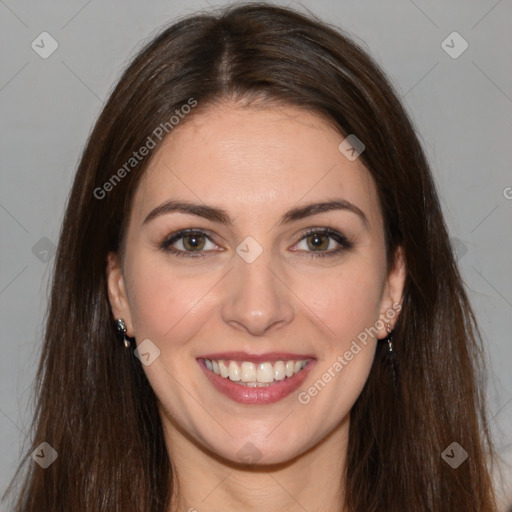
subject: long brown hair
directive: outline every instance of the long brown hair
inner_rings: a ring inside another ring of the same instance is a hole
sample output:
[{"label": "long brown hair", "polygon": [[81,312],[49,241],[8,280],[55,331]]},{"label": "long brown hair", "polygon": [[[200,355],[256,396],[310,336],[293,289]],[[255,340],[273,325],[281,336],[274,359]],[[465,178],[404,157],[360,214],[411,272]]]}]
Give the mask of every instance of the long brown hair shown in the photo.
[{"label": "long brown hair", "polygon": [[[285,8],[260,3],[226,7],[221,12],[192,15],[169,26],[143,48],[121,77],[97,121],[83,153],[69,199],[57,252],[42,355],[37,377],[37,400],[30,453],[44,440],[57,450],[59,459],[44,470],[27,457],[28,467],[18,487],[17,512],[167,511],[176,482],[167,453],[155,396],[137,359],[122,346],[115,329],[107,295],[106,254],[121,249],[134,190],[150,159],[149,155],[115,181],[112,177],[152,135],[158,147],[154,129],[166,122],[179,110],[193,99],[198,105],[187,118],[223,99],[261,100],[297,106],[324,116],[342,135],[355,134],[366,146],[361,158],[371,173],[378,189],[384,221],[389,266],[398,246],[403,246],[408,267],[402,309],[393,338],[398,366],[388,364],[385,345],[379,344],[370,376],[352,411],[345,481],[347,511],[416,512],[495,511],[494,495],[488,465],[492,453],[483,398],[482,351],[477,325],[454,260],[432,176],[413,127],[387,79],[368,55],[337,29],[313,17]],[[468,453],[468,459],[455,470],[440,455],[454,441]]]}]

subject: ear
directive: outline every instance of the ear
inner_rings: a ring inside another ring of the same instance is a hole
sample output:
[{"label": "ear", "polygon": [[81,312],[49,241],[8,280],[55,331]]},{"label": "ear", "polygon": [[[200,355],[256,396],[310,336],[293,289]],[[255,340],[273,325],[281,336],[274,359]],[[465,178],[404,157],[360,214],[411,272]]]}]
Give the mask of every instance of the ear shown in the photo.
[{"label": "ear", "polygon": [[387,337],[388,333],[386,328],[387,324],[393,330],[398,319],[399,313],[402,307],[403,292],[407,271],[405,255],[403,247],[399,246],[396,250],[393,265],[387,276],[383,291],[380,308],[380,313],[379,318],[383,324],[383,328],[379,329],[378,338],[381,339]]},{"label": "ear", "polygon": [[109,302],[110,302],[112,312],[115,320],[123,318],[127,328],[127,334],[130,338],[134,336],[134,332],[131,313],[126,291],[122,269],[120,260],[117,254],[113,252],[109,252],[107,256],[107,266],[106,270]]}]

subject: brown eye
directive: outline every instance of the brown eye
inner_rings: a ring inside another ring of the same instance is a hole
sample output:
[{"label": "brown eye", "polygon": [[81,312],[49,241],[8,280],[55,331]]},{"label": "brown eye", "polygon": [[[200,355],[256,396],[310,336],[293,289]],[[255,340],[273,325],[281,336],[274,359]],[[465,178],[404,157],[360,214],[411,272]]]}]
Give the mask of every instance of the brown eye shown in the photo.
[{"label": "brown eye", "polygon": [[345,251],[352,249],[354,245],[345,235],[335,230],[328,228],[313,228],[304,233],[296,246],[299,251],[304,253],[304,256],[315,257],[334,256],[340,254]]},{"label": "brown eye", "polygon": [[187,230],[182,230],[170,235],[159,244],[160,249],[168,253],[173,253],[174,256],[181,257],[189,257],[193,258],[200,257],[205,257],[214,249],[219,248],[206,233],[198,230],[189,229]]},{"label": "brown eye", "polygon": [[193,234],[188,234],[182,237],[185,250],[195,251],[196,250],[202,250],[205,244],[205,238],[203,234],[199,233],[195,233]]},{"label": "brown eye", "polygon": [[328,248],[329,244],[329,237],[323,234],[315,233],[306,237],[308,247],[315,251],[316,250],[324,250]]}]

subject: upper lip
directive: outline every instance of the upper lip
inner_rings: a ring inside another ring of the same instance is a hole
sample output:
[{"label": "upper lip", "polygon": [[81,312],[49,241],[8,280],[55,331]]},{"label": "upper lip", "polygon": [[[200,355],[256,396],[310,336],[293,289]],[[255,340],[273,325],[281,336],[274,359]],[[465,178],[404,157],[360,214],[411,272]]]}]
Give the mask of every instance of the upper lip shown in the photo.
[{"label": "upper lip", "polygon": [[286,361],[292,360],[299,361],[297,360],[315,359],[315,357],[309,354],[300,354],[284,352],[271,352],[259,354],[253,354],[241,351],[232,351],[228,352],[213,353],[200,356],[198,359],[221,360],[247,361],[256,363],[267,362],[274,362],[279,360]]}]

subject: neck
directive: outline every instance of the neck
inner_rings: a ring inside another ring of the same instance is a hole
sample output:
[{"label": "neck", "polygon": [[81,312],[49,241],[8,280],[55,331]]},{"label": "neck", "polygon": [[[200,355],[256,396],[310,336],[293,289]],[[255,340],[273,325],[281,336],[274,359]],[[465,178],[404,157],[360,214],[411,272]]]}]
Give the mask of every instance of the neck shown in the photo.
[{"label": "neck", "polygon": [[290,512],[299,512],[321,510],[325,512],[343,512],[344,492],[343,480],[348,438],[349,416],[338,427],[318,443],[307,451],[286,462],[270,465],[243,465],[220,458],[200,446],[184,432],[167,422],[165,430],[166,441],[173,468],[173,497],[170,512],[215,512],[219,510],[253,512],[264,510],[269,512],[286,510]]}]

